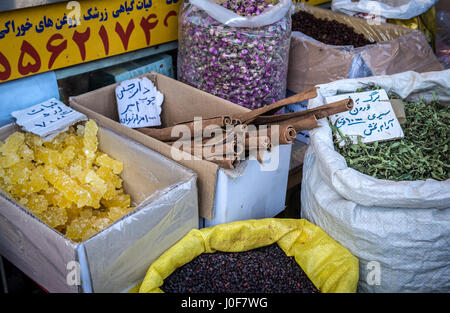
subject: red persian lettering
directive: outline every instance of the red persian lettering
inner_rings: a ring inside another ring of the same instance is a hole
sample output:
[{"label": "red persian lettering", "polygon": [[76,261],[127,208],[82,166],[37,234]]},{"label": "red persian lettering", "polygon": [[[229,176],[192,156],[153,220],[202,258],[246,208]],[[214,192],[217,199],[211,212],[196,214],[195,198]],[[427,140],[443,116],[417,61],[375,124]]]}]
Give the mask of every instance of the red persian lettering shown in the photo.
[{"label": "red persian lettering", "polygon": [[157,25],[158,24],[158,20],[157,20],[153,22],[149,22],[150,19],[156,18],[158,17],[154,14],[151,14],[146,18],[143,17],[140,23],[140,25],[143,30],[145,34],[146,40],[147,45],[150,45],[151,35],[150,30],[154,29]]},{"label": "red persian lettering", "polygon": [[[21,53],[19,59],[18,66],[18,70],[21,75],[27,75],[31,73],[35,73],[39,71],[41,67],[41,59],[38,53],[34,47],[28,42],[24,40],[21,47]],[[23,65],[23,61],[26,54],[30,55],[33,59],[36,62],[32,63],[28,63],[27,65]]]},{"label": "red persian lettering", "polygon": [[65,38],[60,34],[54,34],[54,35],[50,37],[49,41],[47,43],[46,47],[49,52],[51,52],[51,56],[48,65],[48,69],[51,69],[58,56],[66,49],[67,49],[67,40],[65,40],[61,43],[58,45],[53,45],[52,43],[57,40],[61,40]]},{"label": "red persian lettering", "polygon": [[128,50],[128,45],[130,37],[135,27],[133,19],[131,19],[131,20],[128,24],[128,25],[125,33],[123,29],[123,28],[119,22],[116,23],[115,31],[119,36],[122,42],[125,51]]},{"label": "red persian lettering", "polygon": [[104,25],[102,25],[99,31],[99,35],[103,43],[104,48],[106,56],[107,55],[109,55],[109,40],[108,35],[106,29]]},{"label": "red persian lettering", "polygon": [[72,38],[73,40],[77,45],[79,49],[82,60],[84,61],[86,57],[86,50],[85,43],[89,40],[90,36],[90,27],[88,27],[84,33],[80,33],[77,31],[75,31],[73,36]]},{"label": "red persian lettering", "polygon": [[4,70],[0,72],[0,80],[8,80],[11,74],[11,67],[9,62],[7,58],[0,52],[0,66],[1,64],[4,68]]},{"label": "red persian lettering", "polygon": [[171,10],[166,16],[164,20],[164,24],[167,28],[168,26],[168,22],[167,22],[169,18],[169,17],[173,16],[177,16],[177,15],[176,11],[172,10]]}]

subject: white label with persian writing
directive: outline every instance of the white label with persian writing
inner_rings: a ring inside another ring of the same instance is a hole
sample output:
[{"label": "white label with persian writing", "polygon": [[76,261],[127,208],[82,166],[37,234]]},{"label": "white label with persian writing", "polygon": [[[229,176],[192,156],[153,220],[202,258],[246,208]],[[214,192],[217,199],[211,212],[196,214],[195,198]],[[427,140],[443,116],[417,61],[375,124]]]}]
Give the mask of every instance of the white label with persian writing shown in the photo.
[{"label": "white label with persian writing", "polygon": [[120,123],[131,128],[136,128],[153,126],[157,126],[161,125],[160,115],[162,110],[161,108],[164,98],[163,94],[159,92],[152,82],[148,78],[144,77],[143,79],[134,79],[123,81],[116,89],[116,96]]},{"label": "white label with persian writing", "polygon": [[80,121],[84,121],[88,119],[85,115],[70,108],[60,101],[55,98],[53,98],[44,102],[22,110],[12,112],[11,114],[16,120],[16,124],[23,127],[24,130],[38,135],[45,141],[50,141],[60,133],[66,131],[68,127]]},{"label": "white label with persian writing", "polygon": [[341,131],[343,135],[347,135],[351,137],[354,143],[357,143],[357,137],[361,136],[361,142],[368,143],[378,141],[384,141],[403,138],[404,134],[384,89],[371,91],[339,95],[325,98],[327,103],[331,103],[348,98],[352,98],[354,102],[354,106],[351,110],[341,113],[333,115],[329,117],[332,123]]}]

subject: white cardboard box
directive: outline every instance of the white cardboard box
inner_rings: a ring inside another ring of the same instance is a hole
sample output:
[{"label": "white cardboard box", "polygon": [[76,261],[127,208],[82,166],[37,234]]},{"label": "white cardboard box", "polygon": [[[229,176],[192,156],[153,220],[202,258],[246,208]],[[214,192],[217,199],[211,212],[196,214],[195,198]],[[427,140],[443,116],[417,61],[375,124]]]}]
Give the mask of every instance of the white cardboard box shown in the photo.
[{"label": "white cardboard box", "polygon": [[[200,226],[208,226],[251,218],[273,217],[284,209],[289,169],[291,145],[283,145],[266,154],[264,158],[269,158],[279,156],[278,167],[272,171],[265,171],[256,160],[250,160],[240,161],[245,170],[230,171],[221,169],[217,164],[205,160],[195,159],[182,160],[176,161],[184,166],[193,170],[198,176],[197,184],[199,192],[199,206]],[[146,75],[164,95],[161,118],[164,127],[171,126],[183,121],[190,120],[200,116],[206,118],[223,115],[242,114],[250,110],[160,74],[152,73]],[[171,147],[165,143],[119,123],[114,89],[118,84],[114,84],[70,99],[70,106],[105,125],[145,145],[171,159]]]},{"label": "white cardboard box", "polygon": [[[124,163],[124,169],[121,175],[125,192],[129,194],[136,208],[107,228],[81,243],[75,243],[37,218],[27,209],[0,192],[0,254],[6,258],[37,283],[50,292],[120,292],[128,290],[141,282],[152,262],[193,228],[198,228],[198,210],[196,174],[191,171],[138,143],[99,124],[99,150]],[[81,277],[81,285],[68,285],[67,277],[73,278],[72,272],[75,268],[78,261]],[[14,131],[19,129],[14,123],[0,128],[0,139],[4,140]]]}]

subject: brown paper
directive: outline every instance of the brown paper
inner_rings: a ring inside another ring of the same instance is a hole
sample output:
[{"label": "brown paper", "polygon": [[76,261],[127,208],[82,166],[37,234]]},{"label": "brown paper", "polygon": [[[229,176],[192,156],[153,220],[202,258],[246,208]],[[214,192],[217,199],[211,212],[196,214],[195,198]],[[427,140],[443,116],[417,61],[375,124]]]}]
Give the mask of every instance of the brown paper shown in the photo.
[{"label": "brown paper", "polygon": [[404,108],[404,104],[402,99],[391,99],[390,102],[396,116],[396,117],[401,125],[402,124],[406,121],[406,116]]}]

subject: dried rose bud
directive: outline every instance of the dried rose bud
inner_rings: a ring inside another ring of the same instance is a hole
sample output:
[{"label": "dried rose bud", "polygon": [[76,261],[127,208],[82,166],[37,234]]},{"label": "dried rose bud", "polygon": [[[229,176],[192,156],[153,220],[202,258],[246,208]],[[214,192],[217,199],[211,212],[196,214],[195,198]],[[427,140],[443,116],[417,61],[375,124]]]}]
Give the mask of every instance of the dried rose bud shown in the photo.
[{"label": "dried rose bud", "polygon": [[[183,11],[181,16],[178,57],[178,79],[190,85],[230,101],[252,109],[270,104],[285,97],[287,70],[291,31],[291,19],[289,13],[276,23],[256,28],[228,27],[210,17],[207,13],[194,6],[188,6]],[[257,16],[273,5],[263,0],[228,0],[221,5],[238,14],[246,16]]]}]

